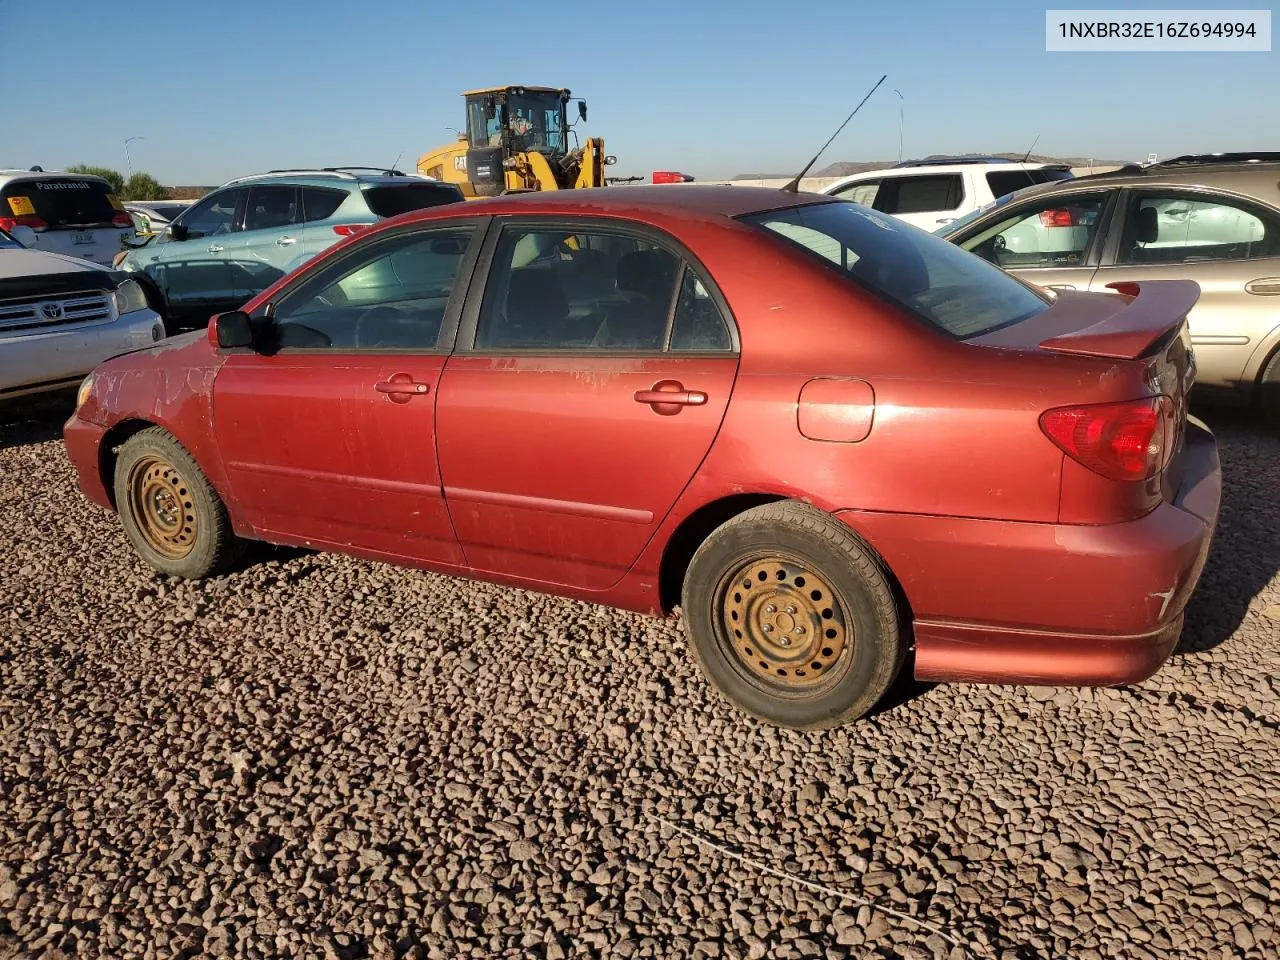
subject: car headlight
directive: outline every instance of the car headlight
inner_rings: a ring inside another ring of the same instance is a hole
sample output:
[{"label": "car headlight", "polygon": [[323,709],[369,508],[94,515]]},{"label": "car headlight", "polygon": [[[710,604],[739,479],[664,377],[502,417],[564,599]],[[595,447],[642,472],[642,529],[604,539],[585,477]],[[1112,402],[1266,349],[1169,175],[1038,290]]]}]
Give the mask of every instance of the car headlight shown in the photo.
[{"label": "car headlight", "polygon": [[76,406],[77,411],[82,407],[89,397],[91,393],[93,384],[93,376],[90,374],[84,378],[79,387],[77,395]]},{"label": "car headlight", "polygon": [[126,279],[115,289],[114,296],[118,315],[124,315],[147,307],[147,302],[144,290],[136,280]]}]

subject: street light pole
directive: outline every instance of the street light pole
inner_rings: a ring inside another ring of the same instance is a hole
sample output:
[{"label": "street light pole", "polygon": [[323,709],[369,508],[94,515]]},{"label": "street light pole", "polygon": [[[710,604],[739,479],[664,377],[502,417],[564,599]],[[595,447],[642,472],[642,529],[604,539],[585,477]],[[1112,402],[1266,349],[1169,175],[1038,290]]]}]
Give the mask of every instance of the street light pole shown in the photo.
[{"label": "street light pole", "polygon": [[904,100],[903,96],[896,88],[892,91],[898,96],[900,101],[899,122],[899,139],[898,162],[902,162],[903,156],[903,142]]},{"label": "street light pole", "polygon": [[129,143],[136,140],[142,140],[146,138],[142,136],[135,136],[124,139],[124,148],[126,155],[127,175],[130,179],[132,175],[131,157],[129,150]]}]

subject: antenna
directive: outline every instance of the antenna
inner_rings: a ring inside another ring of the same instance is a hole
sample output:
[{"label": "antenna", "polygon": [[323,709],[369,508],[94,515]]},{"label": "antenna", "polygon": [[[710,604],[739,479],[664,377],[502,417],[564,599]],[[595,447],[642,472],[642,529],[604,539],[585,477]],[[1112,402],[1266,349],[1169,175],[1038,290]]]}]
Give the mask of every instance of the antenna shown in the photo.
[{"label": "antenna", "polygon": [[864,97],[825,144],[795,177],[795,178],[781,189],[785,192],[797,193],[800,182],[805,175],[809,171],[829,145],[839,134],[858,111],[888,76],[884,75],[880,79]]},{"label": "antenna", "polygon": [[1036,185],[1035,178],[1031,176],[1030,172],[1026,170],[1025,165],[1028,161],[1030,155],[1035,146],[1038,141],[1041,134],[1038,133],[1022,159],[1023,171],[1027,176],[1032,186]]},{"label": "antenna", "polygon": [[390,171],[394,173],[398,168],[399,161],[403,155],[403,150],[397,155],[396,159],[390,167]]},{"label": "antenna", "polygon": [[1038,142],[1040,134],[1037,134],[1032,144],[1028,149],[1021,162],[1024,163],[1028,162],[1029,157],[1035,146]]}]

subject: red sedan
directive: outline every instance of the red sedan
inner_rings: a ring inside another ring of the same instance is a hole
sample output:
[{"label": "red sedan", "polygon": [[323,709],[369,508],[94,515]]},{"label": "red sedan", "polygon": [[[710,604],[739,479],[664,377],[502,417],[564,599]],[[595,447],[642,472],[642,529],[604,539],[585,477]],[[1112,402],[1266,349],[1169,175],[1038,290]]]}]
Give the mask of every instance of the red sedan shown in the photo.
[{"label": "red sedan", "polygon": [[850,202],[767,189],[681,185],[517,195],[405,214],[338,245],[203,331],[104,362],[85,383],[64,437],[85,495],[116,512],[140,557],[165,574],[198,578],[226,569],[247,539],[337,551],[662,615],[680,606],[694,652],[709,679],[741,709],[781,725],[816,728],[858,718],[878,702],[911,652],[918,679],[1076,685],[1131,683],[1152,675],[1172,651],[1211,541],[1219,506],[1220,474],[1215,438],[1185,408],[1195,369],[1184,320],[1200,291],[1189,281],[1144,282],[1109,294],[1045,293],[914,227]]}]

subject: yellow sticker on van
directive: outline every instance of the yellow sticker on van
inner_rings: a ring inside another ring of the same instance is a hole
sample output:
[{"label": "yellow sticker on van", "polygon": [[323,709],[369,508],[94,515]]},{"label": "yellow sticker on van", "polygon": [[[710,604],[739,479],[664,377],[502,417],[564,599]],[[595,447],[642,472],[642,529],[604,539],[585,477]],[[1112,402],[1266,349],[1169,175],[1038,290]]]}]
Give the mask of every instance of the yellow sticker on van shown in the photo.
[{"label": "yellow sticker on van", "polygon": [[8,202],[12,211],[15,216],[33,216],[35,213],[33,204],[27,196],[13,196],[8,198]]}]

